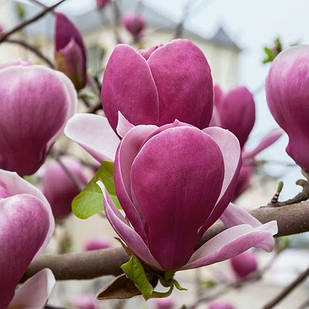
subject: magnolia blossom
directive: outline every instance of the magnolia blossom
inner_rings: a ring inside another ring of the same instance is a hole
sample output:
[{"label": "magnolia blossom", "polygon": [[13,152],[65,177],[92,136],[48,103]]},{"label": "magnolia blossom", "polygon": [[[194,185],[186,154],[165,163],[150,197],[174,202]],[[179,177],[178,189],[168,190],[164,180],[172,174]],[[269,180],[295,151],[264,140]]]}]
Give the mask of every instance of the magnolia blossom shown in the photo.
[{"label": "magnolia blossom", "polygon": [[109,241],[102,237],[98,237],[96,238],[92,238],[86,241],[84,248],[86,251],[102,249],[106,249],[111,247],[111,243]]},{"label": "magnolia blossom", "polygon": [[156,46],[147,51],[136,51],[128,45],[118,45],[114,50],[107,64],[103,80],[101,96],[104,113],[115,132],[119,114],[119,110],[129,122],[135,125],[140,124],[149,124],[162,125],[172,122],[176,119],[183,121],[203,129],[208,125],[211,117],[213,105],[213,88],[210,68],[202,51],[190,41],[182,39],[173,41],[165,45]]},{"label": "magnolia blossom", "polygon": [[273,62],[266,81],[266,97],[269,108],[273,116],[279,125],[289,136],[289,142],[286,151],[295,161],[300,166],[306,171],[309,171],[309,158],[308,160],[309,146],[308,115],[309,107],[308,103],[309,99],[309,46],[304,45],[290,48],[280,53]]},{"label": "magnolia blossom", "polygon": [[1,252],[0,275],[1,280],[0,287],[0,308],[23,308],[36,309],[43,308],[47,300],[49,294],[55,282],[55,280],[50,270],[44,269],[31,278],[15,292],[16,287],[20,281],[31,261],[41,253],[47,245],[51,237],[54,230],[54,220],[51,209],[46,199],[41,192],[29,183],[20,178],[16,173],[0,170],[0,244]]},{"label": "magnolia blossom", "polygon": [[0,133],[0,168],[12,171],[16,171],[20,176],[33,174],[44,162],[49,150],[58,137],[62,134],[63,128],[66,122],[74,113],[77,102],[76,92],[71,82],[64,74],[47,68],[42,66],[17,61],[0,66]]},{"label": "magnolia blossom", "polygon": [[219,301],[215,300],[216,301],[213,301],[209,304],[208,309],[237,309],[234,306],[227,302],[223,301]]},{"label": "magnolia blossom", "polygon": [[[250,133],[254,125],[255,121],[255,104],[254,99],[252,94],[246,87],[240,86],[236,87],[225,93],[221,89],[217,84],[215,87],[215,97],[214,101],[219,120],[212,119],[213,122],[219,122],[221,127],[229,130],[236,135],[239,140],[242,149],[247,140]],[[212,117],[216,117],[215,113]]]},{"label": "magnolia blossom", "polygon": [[175,300],[173,296],[167,296],[169,297],[154,299],[154,301],[155,309],[173,309],[175,306],[176,305]]},{"label": "magnolia blossom", "polygon": [[86,49],[84,44],[83,39],[79,31],[73,23],[62,13],[56,12],[55,33],[55,60],[56,68],[66,74],[72,81],[76,89],[79,90],[85,87],[87,82],[87,60]]},{"label": "magnolia blossom", "polygon": [[[73,200],[75,196],[79,194],[80,190],[77,186],[68,175],[59,162],[55,161],[51,161],[46,166],[42,180],[43,193],[49,202],[52,208],[53,213],[56,218],[62,218],[68,216],[72,211],[71,205]],[[83,170],[83,166],[77,161],[73,158],[69,157],[62,157],[61,160],[62,164],[70,171],[81,185],[86,186],[88,180]]]},{"label": "magnolia blossom", "polygon": [[233,257],[230,261],[231,266],[235,274],[238,279],[244,279],[246,278],[250,275],[256,272],[258,268],[258,264],[257,259],[254,253],[249,252],[245,252]]},{"label": "magnolia blossom", "polygon": [[72,304],[74,308],[79,309],[94,309],[98,308],[98,304],[96,299],[94,296],[88,295],[80,295],[82,296],[75,297],[75,298],[71,300],[71,304]]},{"label": "magnolia blossom", "polygon": [[136,40],[140,39],[144,30],[146,26],[146,22],[144,18],[139,14],[133,13],[135,14],[131,13],[129,14],[125,14],[122,18],[122,23],[123,25],[126,29],[134,38]]}]

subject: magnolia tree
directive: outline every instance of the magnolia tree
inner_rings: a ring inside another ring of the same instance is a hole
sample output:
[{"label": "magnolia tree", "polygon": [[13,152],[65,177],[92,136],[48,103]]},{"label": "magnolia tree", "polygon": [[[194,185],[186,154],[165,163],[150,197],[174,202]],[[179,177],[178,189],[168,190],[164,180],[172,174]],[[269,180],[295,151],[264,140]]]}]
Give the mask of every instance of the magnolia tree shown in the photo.
[{"label": "magnolia tree", "polygon": [[[87,73],[87,52],[81,33],[68,17],[58,11],[53,15],[55,19],[54,62],[49,59],[28,42],[10,39],[15,33],[44,16],[66,0],[62,0],[51,7],[42,8],[42,12],[12,29],[1,31],[0,43],[13,42],[34,53],[44,65],[18,60],[0,65],[0,244],[1,252],[0,275],[0,308],[52,308],[46,303],[57,280],[93,279],[111,274],[117,276],[110,284],[92,295],[68,296],[69,303],[76,308],[95,308],[106,299],[123,299],[141,295],[145,300],[156,298],[153,305],[157,308],[176,308],[173,289],[186,290],[174,277],[177,271],[204,267],[228,259],[234,278],[231,282],[212,283],[232,289],[261,278],[265,270],[260,269],[253,248],[280,253],[287,244],[282,241],[275,242],[274,238],[309,231],[309,204],[301,201],[308,199],[309,137],[306,128],[309,117],[309,46],[298,46],[284,50],[270,49],[273,61],[266,82],[266,95],[270,111],[281,128],[266,135],[254,149],[248,150],[246,143],[255,122],[255,104],[253,94],[244,86],[238,86],[225,92],[218,85],[214,85],[207,57],[193,41],[179,39],[147,49],[137,49],[127,44],[117,45],[108,59],[102,79]],[[250,213],[233,202],[248,188],[258,162],[255,156],[279,139],[285,130],[289,137],[287,152],[303,170],[304,179],[298,181],[304,192],[287,201],[278,201],[281,185],[269,205],[257,209]],[[69,247],[61,246],[60,254],[44,255],[44,250],[53,237],[55,225],[60,225],[73,211],[78,218],[86,219],[96,214],[102,214],[101,220],[108,220],[118,237],[119,248],[111,248],[110,242],[104,238],[92,238],[86,243],[84,252],[70,253]],[[136,47],[145,39],[146,20],[139,14],[123,15],[115,30],[117,42],[123,42],[118,29],[121,25],[129,32]],[[191,308],[208,303],[211,309],[234,308],[233,304],[216,299],[223,293],[219,291],[216,295],[199,295]],[[93,161],[81,160],[75,153],[67,154],[67,146],[52,147],[64,133],[68,139],[67,144],[75,142],[93,157]],[[308,270],[264,307],[272,308],[309,275]],[[98,14],[104,14],[105,7],[113,5],[115,12],[120,12],[116,1],[97,1]],[[79,105],[85,105],[86,113],[75,113]],[[87,96],[85,86],[93,92]],[[39,179],[39,183],[33,184],[33,179]],[[183,33],[178,26],[176,33]]]}]

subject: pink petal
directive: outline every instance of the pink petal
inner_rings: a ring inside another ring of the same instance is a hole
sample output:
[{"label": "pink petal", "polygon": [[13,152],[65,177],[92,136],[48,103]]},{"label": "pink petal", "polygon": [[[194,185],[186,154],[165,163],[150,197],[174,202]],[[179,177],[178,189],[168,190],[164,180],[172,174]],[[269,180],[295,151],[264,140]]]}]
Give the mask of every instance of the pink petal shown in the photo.
[{"label": "pink petal", "polygon": [[130,130],[126,136],[123,139],[118,149],[116,156],[114,173],[114,177],[116,190],[120,203],[126,214],[130,222],[134,228],[140,235],[145,241],[146,238],[142,220],[144,220],[138,208],[134,205],[132,201],[131,190],[131,182],[130,178],[131,168],[133,162],[140,148],[149,135],[158,128],[155,126],[145,126],[139,125]]},{"label": "pink petal", "polygon": [[256,148],[251,151],[247,152],[246,151],[243,155],[243,159],[251,159],[255,157],[258,154],[270,146],[274,143],[282,136],[283,132],[283,130],[279,128],[274,130],[273,130],[270,132],[265,136],[264,137],[256,147]]},{"label": "pink petal", "polygon": [[97,161],[101,162],[105,160],[108,161],[114,161],[116,150],[120,141],[118,137],[114,132],[110,126],[106,118],[102,116],[90,114],[80,113],[82,114],[75,114],[68,122],[66,126],[64,131],[66,136],[71,139],[77,143],[93,156]]},{"label": "pink petal", "polygon": [[270,235],[275,235],[277,232],[277,221],[272,221],[265,224],[255,227],[245,224],[234,226],[220,233],[208,241],[194,253],[187,264],[181,269],[191,269],[212,264],[231,258],[247,250],[252,247],[260,248],[266,251],[271,251],[275,241],[270,245],[269,240]]},{"label": "pink petal", "polygon": [[158,269],[161,269],[161,267],[151,254],[147,246],[143,240],[138,233],[127,224],[124,218],[113,202],[105,188],[102,182],[99,181],[98,183],[103,193],[104,207],[105,213],[110,223],[116,232],[120,237],[133,252],[140,258],[148,264]]},{"label": "pink petal", "polygon": [[47,302],[53,288],[56,282],[53,274],[50,269],[43,269],[25,282],[21,287],[17,289],[14,297],[9,306],[9,308],[16,308],[39,309],[44,308]]},{"label": "pink petal", "polygon": [[123,138],[134,126],[134,125],[127,120],[122,114],[119,110],[118,112],[118,122],[116,130],[118,135]]},{"label": "pink petal", "polygon": [[151,55],[148,60],[149,65],[158,91],[160,108],[159,106],[160,115],[159,124],[161,125],[173,122],[176,119],[193,125],[201,129],[205,128],[208,124],[211,118],[213,103],[213,86],[210,68],[202,51],[189,40],[182,39],[175,40],[155,50]]},{"label": "pink petal", "polygon": [[145,219],[146,225],[146,233],[148,237],[150,250],[164,269],[176,269],[186,263],[190,257],[199,239],[198,231],[210,214],[218,198],[222,185],[224,168],[221,152],[214,140],[193,126],[175,126],[167,129],[149,138],[140,150],[135,158],[131,168],[131,187],[134,204],[138,206]]},{"label": "pink petal", "polygon": [[113,129],[116,130],[118,119],[118,111],[120,111],[128,121],[135,125],[142,124],[157,124],[159,116],[159,112],[158,93],[149,67],[143,56],[128,45],[118,45],[114,50],[110,57],[104,75],[101,96],[103,109]]},{"label": "pink petal", "polygon": [[212,137],[216,142],[220,148],[224,160],[224,164],[225,170],[224,179],[220,195],[217,202],[216,206],[213,211],[211,215],[207,220],[205,226],[204,231],[210,226],[218,219],[230,202],[233,197],[234,193],[237,183],[239,172],[241,164],[241,151],[240,147],[239,142],[235,136],[230,132],[226,130],[216,127],[210,127],[203,130],[206,134]]},{"label": "pink petal", "polygon": [[20,194],[9,197],[0,199],[0,243],[1,251],[0,276],[2,284],[0,287],[0,308],[6,308],[14,295],[15,288],[19,282],[30,263],[43,245],[48,233],[49,223],[48,214],[41,201],[37,198],[28,194]]},{"label": "pink petal", "polygon": [[47,246],[53,234],[55,226],[55,222],[50,205],[44,195],[34,186],[17,175],[16,173],[3,170],[0,169],[0,184],[3,183],[7,189],[11,196],[12,195],[25,194],[30,195],[35,197],[40,201],[48,215],[49,220],[48,225],[48,232],[44,241],[40,249],[36,254],[35,257],[39,256],[44,250]]}]

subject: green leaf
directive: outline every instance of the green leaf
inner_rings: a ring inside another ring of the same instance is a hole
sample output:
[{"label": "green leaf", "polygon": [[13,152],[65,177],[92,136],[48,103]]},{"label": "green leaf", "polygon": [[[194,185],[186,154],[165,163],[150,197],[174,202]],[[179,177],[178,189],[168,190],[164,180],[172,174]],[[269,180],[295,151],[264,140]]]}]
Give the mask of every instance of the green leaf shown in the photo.
[{"label": "green leaf", "polygon": [[114,166],[114,162],[103,161],[100,167],[94,176],[82,192],[77,195],[74,199],[72,203],[72,210],[76,216],[82,219],[86,219],[93,215],[103,211],[103,195],[101,190],[96,181],[102,181],[106,189],[117,207],[121,208],[120,204],[117,198],[115,188],[113,174]]},{"label": "green leaf", "polygon": [[135,286],[139,289],[143,296],[146,300],[150,298],[151,297],[153,292],[153,288],[149,281],[147,277],[144,269],[143,266],[137,257],[133,255],[128,262],[124,263],[121,267],[121,268],[129,279],[134,282]]}]

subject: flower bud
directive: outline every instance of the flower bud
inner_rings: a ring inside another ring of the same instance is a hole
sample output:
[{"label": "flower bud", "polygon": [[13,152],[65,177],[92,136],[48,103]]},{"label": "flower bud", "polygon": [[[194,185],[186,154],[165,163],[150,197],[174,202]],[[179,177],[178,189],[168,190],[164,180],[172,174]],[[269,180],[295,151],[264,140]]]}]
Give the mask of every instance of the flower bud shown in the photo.
[{"label": "flower bud", "polygon": [[102,238],[93,238],[88,240],[85,244],[84,249],[87,251],[102,249],[106,249],[111,247],[111,243],[107,240],[105,238],[101,237]]},{"label": "flower bud", "polygon": [[128,32],[132,35],[135,40],[139,40],[141,37],[144,29],[146,25],[146,21],[145,20],[141,15],[137,14],[127,14],[123,16],[122,21],[123,26],[125,27]]},{"label": "flower bud", "polygon": [[238,279],[244,279],[246,278],[250,275],[256,272],[258,268],[258,263],[255,254],[250,252],[245,252],[243,253],[238,255],[230,259],[230,263],[233,270],[235,274]]},{"label": "flower bud", "polygon": [[175,300],[173,296],[167,296],[169,297],[154,299],[155,309],[173,309],[175,306]]},{"label": "flower bud", "polygon": [[58,12],[56,13],[55,32],[55,61],[56,69],[66,74],[72,81],[77,91],[85,87],[87,82],[87,60],[86,51],[82,36],[79,31],[76,27],[64,14]]},{"label": "flower bud", "polygon": [[147,51],[136,52],[133,48],[127,45],[118,45],[114,50],[108,62],[104,76],[101,96],[104,112],[115,133],[118,119],[119,110],[129,122],[135,125],[142,124],[150,124],[161,125],[170,123],[177,119],[193,125],[201,129],[206,128],[212,115],[213,103],[213,88],[210,68],[204,55],[200,49],[189,40],[179,39],[165,45],[157,46]]},{"label": "flower bud", "polygon": [[286,150],[289,155],[294,159],[297,164],[305,170],[309,172],[309,132],[308,128],[309,114],[308,112],[309,108],[309,46],[292,47],[280,53],[273,62],[266,81],[266,96],[268,105],[271,112],[276,121],[279,125],[289,136],[289,142]]},{"label": "flower bud", "polygon": [[12,171],[16,171],[21,176],[34,174],[44,162],[47,155],[51,147],[59,136],[60,136],[67,121],[73,114],[75,110],[77,102],[76,92],[71,82],[64,74],[47,68],[42,66],[25,64],[21,62],[16,62],[0,67],[0,168]]},{"label": "flower bud", "polygon": [[[75,196],[79,194],[80,190],[60,164],[60,163],[56,161],[52,161],[47,164],[42,180],[43,192],[50,204],[52,208],[53,214],[55,218],[63,218],[69,215],[72,211],[71,205],[73,200]],[[62,163],[81,185],[85,186],[88,183],[87,178],[84,173],[82,165],[74,159],[69,157],[64,157],[60,159]]]}]

